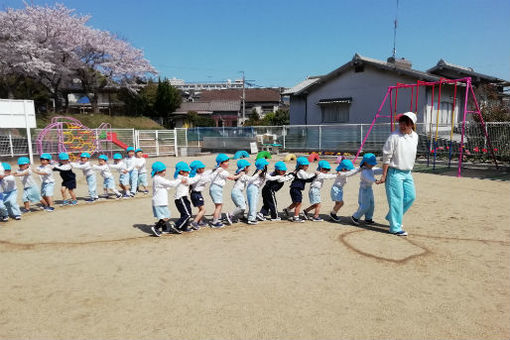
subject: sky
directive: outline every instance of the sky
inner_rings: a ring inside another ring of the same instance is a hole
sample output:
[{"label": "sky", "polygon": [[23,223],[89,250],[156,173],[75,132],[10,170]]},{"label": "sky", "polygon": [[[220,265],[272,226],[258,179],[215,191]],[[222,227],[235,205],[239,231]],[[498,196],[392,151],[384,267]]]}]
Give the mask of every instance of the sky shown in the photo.
[{"label": "sky", "polygon": [[[185,0],[178,1],[169,0],[59,0],[65,5],[81,14],[91,15],[90,26],[110,31],[126,39],[136,47],[143,49],[146,57],[158,71],[161,77],[184,79],[186,81],[223,81],[227,79],[239,79],[243,70],[247,80],[260,86],[276,86],[291,87],[309,76],[325,74],[351,60],[355,53],[382,60],[392,55],[393,43],[393,21],[398,14],[398,26],[396,42],[397,57],[409,59],[415,69],[424,70],[432,67],[442,58],[454,64],[471,67],[478,72],[510,80],[510,0],[400,0],[397,12],[396,0]],[[23,0],[0,0],[1,8],[11,7],[18,8],[23,7]],[[35,4],[54,4],[50,1],[31,0]]]}]

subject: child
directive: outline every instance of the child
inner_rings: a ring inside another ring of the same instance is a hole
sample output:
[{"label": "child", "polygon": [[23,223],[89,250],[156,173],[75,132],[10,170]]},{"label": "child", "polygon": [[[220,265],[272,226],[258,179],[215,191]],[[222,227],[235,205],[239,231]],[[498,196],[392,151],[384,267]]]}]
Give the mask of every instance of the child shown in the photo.
[{"label": "child", "polygon": [[[76,176],[72,169],[69,159],[69,155],[64,152],[58,154],[60,165],[53,165],[53,170],[59,171],[61,177],[63,181],[61,187],[61,192],[63,200],[62,204],[63,206],[70,205],[74,205],[78,204],[74,190],[76,187]],[[68,190],[72,200],[69,202],[67,199],[67,192]]]},{"label": "child", "polygon": [[91,165],[89,161],[90,157],[90,153],[84,152],[80,156],[80,163],[73,162],[71,164],[73,168],[81,169],[83,171],[83,175],[86,177],[86,181],[88,186],[89,196],[88,202],[93,202],[98,200],[96,176],[94,170]]},{"label": "child", "polygon": [[0,212],[1,218],[5,223],[8,219],[8,215],[12,216],[16,220],[21,220],[21,212],[19,206],[17,202],[17,191],[15,177],[11,173],[11,166],[7,163],[1,163],[4,170],[4,175],[2,176],[1,183],[3,194],[3,208]]},{"label": "child", "polygon": [[240,175],[234,176],[230,175],[227,170],[229,166],[229,158],[226,154],[220,153],[216,158],[216,168],[211,177],[212,178],[211,183],[209,190],[210,195],[215,205],[215,209],[213,215],[213,220],[210,226],[214,228],[219,228],[223,227],[223,223],[218,219],[220,218],[223,204],[223,188],[225,184],[227,179],[234,180],[242,176]]},{"label": "child", "polygon": [[113,155],[114,163],[115,164],[110,164],[109,167],[118,171],[119,173],[119,185],[123,191],[124,193],[124,198],[130,198],[129,191],[129,177],[127,169],[122,156],[120,153],[116,153]]},{"label": "child", "polygon": [[169,233],[171,232],[179,234],[183,232],[177,229],[169,223],[170,213],[168,206],[168,189],[177,186],[181,180],[177,179],[173,181],[170,181],[164,177],[166,172],[166,166],[161,162],[158,161],[153,163],[152,168],[151,176],[153,179],[153,191],[152,206],[154,217],[158,219],[158,221],[151,229],[154,235],[158,237],[163,233]]},{"label": "child", "polygon": [[135,153],[135,149],[133,147],[129,147],[126,149],[127,153],[127,157],[125,158],[126,170],[128,171],[129,175],[129,183],[130,189],[129,196],[134,197],[136,193],[138,180],[138,171],[136,167],[137,163],[137,161],[135,157],[134,158]]},{"label": "child", "polygon": [[189,184],[187,181],[189,174],[191,170],[187,163],[183,162],[178,162],[176,165],[176,169],[174,175],[174,179],[179,180],[179,182],[176,188],[174,199],[177,208],[181,215],[179,219],[176,222],[176,228],[181,231],[186,232],[190,232],[195,229],[190,228],[189,225],[192,218],[192,214],[190,202],[187,196],[189,192]]},{"label": "child", "polygon": [[122,197],[121,193],[115,188],[114,178],[110,170],[110,168],[107,162],[109,158],[105,155],[100,155],[98,158],[98,165],[93,165],[92,168],[99,171],[104,180],[103,185],[104,194],[107,199],[108,198],[110,189],[114,193],[117,199]]},{"label": "child", "polygon": [[287,168],[285,162],[280,161],[275,164],[275,171],[269,176],[282,176],[282,178],[276,180],[272,180],[268,179],[266,183],[262,189],[262,193],[263,205],[258,215],[259,220],[261,216],[266,218],[269,214],[271,221],[280,221],[281,219],[278,215],[277,201],[276,200],[275,193],[282,188],[285,181],[288,181],[294,178],[294,174],[290,174],[286,175]]},{"label": "child", "polygon": [[372,186],[376,181],[374,174],[382,174],[382,169],[378,168],[374,170],[374,167],[377,163],[376,157],[373,153],[368,153],[363,156],[360,166],[361,169],[359,195],[358,200],[359,206],[356,212],[351,216],[351,220],[354,225],[360,225],[360,218],[364,215],[366,224],[373,224],[374,222],[372,219],[374,211],[374,199]]},{"label": "child", "polygon": [[30,203],[33,202],[33,203],[40,202],[44,208],[46,204],[42,198],[35,182],[32,176],[32,171],[30,168],[30,162],[29,158],[25,157],[19,157],[18,162],[19,168],[14,175],[15,176],[21,177],[21,181],[23,185],[23,195],[22,199],[24,204],[24,212],[30,212]]},{"label": "child", "polygon": [[198,208],[198,212],[190,226],[197,231],[200,227],[206,225],[203,221],[203,217],[205,214],[204,198],[203,197],[202,192],[207,184],[211,181],[212,170],[205,170],[205,166],[204,163],[198,160],[194,160],[190,165],[191,170],[188,181],[190,185],[190,196],[192,204],[194,207]]},{"label": "child", "polygon": [[[305,216],[307,219],[316,222],[324,221],[319,215],[320,211],[321,195],[320,191],[323,185],[324,179],[333,179],[338,176],[335,174],[327,174],[331,169],[331,165],[325,160],[319,160],[317,171],[319,172],[313,181],[310,186],[309,193],[310,206],[303,211]],[[310,217],[308,213],[312,210],[314,210],[314,215]]]},{"label": "child", "polygon": [[309,166],[309,162],[307,158],[303,157],[298,157],[296,167],[295,173],[295,177],[291,184],[290,189],[290,193],[292,201],[291,205],[283,210],[287,217],[290,218],[290,210],[295,209],[294,215],[291,220],[295,222],[303,223],[305,221],[300,218],[299,214],[302,203],[302,191],[304,190],[306,182],[312,182],[316,175],[317,174],[310,174],[306,172]]},{"label": "child", "polygon": [[143,152],[142,149],[137,149],[135,150],[136,162],[136,168],[138,172],[138,177],[137,181],[138,185],[138,188],[142,187],[142,190],[137,190],[146,194],[148,193],[147,186],[148,188],[147,173],[146,164],[146,160],[143,156]]},{"label": "child", "polygon": [[1,185],[3,177],[5,176],[5,171],[2,165],[2,163],[0,163],[0,221],[5,222],[9,221],[8,220],[8,213],[6,208],[3,202],[3,194],[2,185]]},{"label": "child", "polygon": [[343,198],[343,188],[347,181],[347,177],[351,176],[359,172],[361,168],[355,168],[352,161],[344,158],[336,168],[337,174],[336,179],[331,189],[331,198],[335,203],[335,204],[330,214],[331,219],[336,222],[340,222],[340,218],[337,216],[338,210],[344,205]]},{"label": "child", "polygon": [[246,201],[243,193],[246,187],[248,180],[252,177],[247,175],[249,168],[250,164],[246,159],[241,159],[237,161],[237,169],[235,173],[236,175],[241,174],[241,177],[235,180],[235,183],[231,192],[231,198],[234,203],[236,207],[231,214],[227,213],[226,215],[227,221],[231,222],[237,222],[239,219],[244,218],[244,212],[246,209]]},{"label": "child", "polygon": [[42,184],[41,185],[41,193],[42,197],[46,204],[45,211],[50,212],[54,211],[53,202],[52,198],[54,191],[54,185],[55,181],[53,175],[53,169],[50,164],[51,160],[51,155],[47,153],[42,153],[40,159],[41,165],[32,171],[40,176]]}]

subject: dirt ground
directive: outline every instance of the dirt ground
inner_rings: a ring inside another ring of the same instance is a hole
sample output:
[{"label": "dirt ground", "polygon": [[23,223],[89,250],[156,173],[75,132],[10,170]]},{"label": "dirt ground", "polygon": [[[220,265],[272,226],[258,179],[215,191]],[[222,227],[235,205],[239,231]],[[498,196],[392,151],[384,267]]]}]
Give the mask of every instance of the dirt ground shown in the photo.
[{"label": "dirt ground", "polygon": [[[404,238],[388,235],[385,217],[387,206],[383,186],[374,186],[376,206],[374,219],[380,224],[370,227],[349,225],[347,219],[357,208],[358,177],[351,178],[344,190],[345,205],[340,212],[343,223],[317,223],[265,222],[253,227],[242,223],[216,230],[205,228],[192,233],[154,238],[148,232],[153,221],[150,196],[124,200],[102,200],[92,204],[82,201],[75,207],[57,207],[53,213],[33,212],[24,215],[22,220],[0,224],[0,339],[91,339],[164,339],[237,339],[241,338],[286,339],[392,338],[502,339],[510,336],[510,181],[477,178],[480,173],[467,171],[465,178],[456,178],[451,171],[440,174],[415,173],[417,200],[403,221],[410,236]],[[290,200],[287,184],[277,195],[280,211]],[[330,210],[329,181],[322,192],[324,215]],[[233,210],[229,183],[225,191],[226,211]],[[86,187],[80,172],[78,194],[85,197]],[[213,165],[213,156],[200,157],[209,165]],[[161,159],[172,167],[178,158]],[[177,210],[170,199],[172,216],[177,218]],[[206,193],[207,211],[212,212],[212,205]]]}]

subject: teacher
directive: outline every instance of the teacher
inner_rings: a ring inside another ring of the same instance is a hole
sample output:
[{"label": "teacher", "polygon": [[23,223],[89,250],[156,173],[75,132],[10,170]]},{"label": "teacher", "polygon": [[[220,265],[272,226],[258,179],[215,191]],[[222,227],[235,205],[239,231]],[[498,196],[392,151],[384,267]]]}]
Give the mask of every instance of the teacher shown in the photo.
[{"label": "teacher", "polygon": [[403,228],[402,221],[404,215],[414,202],[416,195],[414,182],[411,171],[414,166],[417,150],[418,140],[418,136],[415,130],[415,126],[417,118],[415,113],[411,112],[403,113],[399,118],[399,130],[392,133],[386,141],[383,147],[383,173],[379,183],[385,183],[386,194],[389,207],[389,211],[386,217],[390,224],[390,233],[399,236],[408,236],[407,232]]}]

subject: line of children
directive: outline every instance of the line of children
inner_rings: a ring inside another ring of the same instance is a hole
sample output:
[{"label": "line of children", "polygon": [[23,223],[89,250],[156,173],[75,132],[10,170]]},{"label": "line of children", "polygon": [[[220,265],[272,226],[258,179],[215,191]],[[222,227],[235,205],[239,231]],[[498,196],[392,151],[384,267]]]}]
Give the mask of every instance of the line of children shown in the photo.
[{"label": "line of children", "polygon": [[[62,178],[61,191],[63,203],[62,204],[63,206],[70,205],[75,205],[78,203],[74,190],[77,187],[76,182],[76,175],[72,170],[72,166],[69,159],[69,155],[63,152],[58,155],[59,164],[53,166],[53,170],[59,171],[61,178]],[[67,199],[67,192],[72,197],[70,203]]]}]

